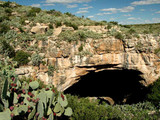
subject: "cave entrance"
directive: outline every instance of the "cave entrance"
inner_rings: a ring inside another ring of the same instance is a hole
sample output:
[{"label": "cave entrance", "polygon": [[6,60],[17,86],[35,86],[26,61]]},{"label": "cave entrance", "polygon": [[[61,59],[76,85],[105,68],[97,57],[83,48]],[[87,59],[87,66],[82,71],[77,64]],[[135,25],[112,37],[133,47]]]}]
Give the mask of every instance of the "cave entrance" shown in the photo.
[{"label": "cave entrance", "polygon": [[72,95],[77,95],[81,97],[95,97],[99,98],[104,97],[109,97],[113,99],[116,104],[124,104],[124,102],[128,104],[136,103],[144,100],[146,93],[146,87],[145,87],[139,82],[142,80],[144,80],[140,76],[142,73],[140,71],[123,69],[121,70],[104,70],[99,72],[91,71],[86,75],[82,76],[79,81],[64,91],[64,93],[68,93]]}]

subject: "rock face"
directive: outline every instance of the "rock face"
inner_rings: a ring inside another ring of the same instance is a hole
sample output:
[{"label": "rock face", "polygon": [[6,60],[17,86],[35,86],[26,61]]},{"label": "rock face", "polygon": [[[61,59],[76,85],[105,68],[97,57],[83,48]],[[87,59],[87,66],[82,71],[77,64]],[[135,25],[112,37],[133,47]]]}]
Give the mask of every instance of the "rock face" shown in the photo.
[{"label": "rock face", "polygon": [[[105,70],[119,70],[124,69],[141,71],[142,75],[140,76],[144,79],[141,82],[146,86],[152,83],[160,77],[160,58],[158,55],[154,54],[154,50],[160,47],[158,41],[160,40],[160,36],[156,38],[150,35],[140,35],[140,38],[135,38],[122,40],[116,39],[113,37],[104,37],[100,39],[93,39],[89,38],[84,42],[80,41],[77,43],[68,43],[64,41],[59,41],[58,45],[55,37],[51,37],[46,41],[42,45],[42,41],[40,41],[41,45],[39,47],[44,49],[45,56],[46,66],[51,65],[57,68],[53,72],[53,76],[48,76],[47,71],[48,71],[47,67],[40,65],[40,67],[28,67],[28,70],[24,70],[24,68],[17,69],[17,73],[20,75],[32,76],[40,79],[46,83],[51,83],[55,85],[59,90],[63,91],[65,90],[80,80],[79,77],[86,75],[91,71],[99,72]],[[42,30],[40,26],[33,28],[30,30],[36,33]],[[82,44],[84,49],[81,51],[79,49]],[[46,28],[46,26],[42,32],[43,33]],[[95,30],[95,28],[90,28]],[[59,33],[57,31],[57,36]]]},{"label": "rock face", "polygon": [[35,25],[37,26],[32,27],[31,32],[32,33],[37,34],[35,33],[44,34],[46,31],[47,33],[48,26],[43,26],[39,24]]}]

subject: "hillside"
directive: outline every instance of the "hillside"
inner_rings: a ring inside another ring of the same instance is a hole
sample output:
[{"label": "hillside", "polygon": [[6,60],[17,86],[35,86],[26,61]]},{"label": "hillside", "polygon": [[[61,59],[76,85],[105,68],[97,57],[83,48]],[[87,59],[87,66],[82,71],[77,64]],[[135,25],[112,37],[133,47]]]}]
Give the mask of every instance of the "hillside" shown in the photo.
[{"label": "hillside", "polygon": [[[0,90],[0,94],[3,89],[2,98],[8,99],[15,93],[20,93],[24,99],[16,100],[11,98],[14,104],[10,103],[1,104],[4,100],[0,100],[0,113],[8,105],[10,107],[16,103],[15,107],[20,106],[20,102],[25,102],[34,108],[27,108],[31,112],[26,112],[25,116],[28,116],[35,119],[35,109],[40,111],[40,118],[43,119],[42,113],[47,119],[52,120],[56,115],[60,119],[66,119],[60,117],[63,113],[69,116],[72,114],[71,109],[66,107],[67,105],[72,106],[73,114],[72,120],[82,119],[86,120],[113,119],[145,119],[146,116],[149,119],[158,114],[158,108],[153,105],[157,104],[157,93],[155,93],[150,97],[154,104],[145,101],[149,90],[148,86],[149,86],[159,79],[160,75],[160,33],[159,28],[160,24],[128,25],[120,25],[114,21],[109,22],[105,21],[93,21],[87,18],[79,17],[67,12],[63,14],[59,11],[53,10],[48,11],[29,6],[24,6],[9,2],[0,2],[0,75],[0,85],[9,86]],[[33,94],[40,94],[40,103]],[[44,109],[44,114],[41,110],[48,105],[49,105],[48,111]],[[24,93],[23,86],[30,93],[28,94]],[[66,101],[67,97],[61,93],[72,94],[67,96],[69,101]],[[26,109],[21,107],[20,111],[26,111]],[[120,106],[123,104],[133,104],[133,106],[128,105]],[[79,115],[79,111],[83,111],[81,116]],[[42,97],[43,95],[46,96],[47,100]],[[26,101],[28,96],[31,100]],[[7,88],[11,93],[7,93]],[[44,105],[40,106],[41,101]],[[15,112],[18,116],[20,113]],[[57,90],[61,92],[57,94]],[[54,110],[54,106],[58,106]],[[101,110],[97,113],[97,109]],[[53,99],[52,100],[53,96],[57,98]],[[20,90],[17,89],[18,86]],[[23,119],[28,119],[27,117]],[[31,102],[36,104],[29,103]],[[15,119],[17,118],[12,116]]]}]

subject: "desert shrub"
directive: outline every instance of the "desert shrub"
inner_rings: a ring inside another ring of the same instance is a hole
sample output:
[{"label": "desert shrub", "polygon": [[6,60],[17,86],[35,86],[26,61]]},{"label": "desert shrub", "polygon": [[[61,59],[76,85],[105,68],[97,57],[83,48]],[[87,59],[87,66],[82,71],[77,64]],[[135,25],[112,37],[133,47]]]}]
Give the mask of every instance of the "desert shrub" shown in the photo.
[{"label": "desert shrub", "polygon": [[114,21],[112,21],[108,22],[114,25],[118,25],[118,22]]},{"label": "desert shrub", "polygon": [[[25,46],[29,46],[28,45],[27,43],[28,43],[34,39],[32,36],[33,35],[29,35],[25,32],[21,32],[23,33],[17,35],[18,41],[15,43],[16,45],[17,43],[18,42],[18,43],[21,47],[26,48]],[[26,45],[24,46],[23,47],[23,44]]]},{"label": "desert shrub", "polygon": [[74,34],[80,38],[78,39],[82,41],[86,40],[87,36],[86,32],[79,30],[81,31],[78,31]]},{"label": "desert shrub", "polygon": [[65,32],[61,32],[61,34],[59,36],[59,40],[63,40],[69,42],[75,41],[78,40],[78,36],[75,36],[73,32],[71,31],[63,31]]},{"label": "desert shrub", "polygon": [[137,32],[133,29],[131,27],[128,31],[129,34],[133,34]]},{"label": "desert shrub", "polygon": [[145,34],[149,34],[149,31],[148,30],[144,30],[143,33]]},{"label": "desert shrub", "polygon": [[31,11],[38,13],[42,10],[40,9],[42,8],[32,7]]},{"label": "desert shrub", "polygon": [[154,50],[154,53],[159,56],[160,54],[160,48],[158,48]]},{"label": "desert shrub", "polygon": [[95,26],[100,26],[98,25],[102,26],[107,24],[107,21],[102,21],[98,22],[95,22]]},{"label": "desert shrub", "polygon": [[78,30],[78,25],[74,23],[68,22],[64,22],[65,25],[69,27],[73,27],[74,30]]},{"label": "desert shrub", "polygon": [[46,11],[46,13],[51,14],[56,10],[54,9],[50,9],[52,10]]},{"label": "desert shrub", "polygon": [[74,34],[79,35],[80,40],[86,40],[86,38],[89,38],[98,39],[102,37],[102,35],[98,33],[92,31],[86,30],[80,30],[78,31]]},{"label": "desert shrub", "polygon": [[125,35],[126,40],[127,39],[131,39],[132,37],[133,36],[127,33]]},{"label": "desert shrub", "polygon": [[5,11],[8,15],[11,15],[12,11],[12,9],[8,8],[6,8]]},{"label": "desert shrub", "polygon": [[10,26],[7,24],[1,23],[0,26],[0,35],[2,33],[6,33],[10,30]]},{"label": "desert shrub", "polygon": [[63,16],[61,15],[63,14],[59,11],[51,10],[51,14],[57,17]]},{"label": "desert shrub", "polygon": [[4,56],[9,56],[11,58],[15,56],[15,51],[13,47],[8,43],[4,40],[1,40],[0,43],[0,53],[6,55]]},{"label": "desert shrub", "polygon": [[42,57],[37,53],[35,53],[31,55],[31,60],[33,65],[35,66],[39,66],[42,61]]},{"label": "desert shrub", "polygon": [[141,41],[138,41],[135,47],[137,51],[138,50],[140,52],[144,51],[143,47],[144,49],[144,46]]},{"label": "desert shrub", "polygon": [[109,30],[107,34],[109,34],[111,36],[115,36],[118,32],[116,29],[113,28],[109,29]]},{"label": "desert shrub", "polygon": [[83,44],[80,44],[82,45],[78,48],[79,52],[83,51]]},{"label": "desert shrub", "polygon": [[50,23],[49,26],[50,29],[53,29],[53,24]]},{"label": "desert shrub", "polygon": [[26,25],[25,20],[26,19],[22,17],[19,22],[21,25]]},{"label": "desert shrub", "polygon": [[53,76],[53,72],[56,70],[55,66],[49,65],[48,68],[48,74],[49,76]]},{"label": "desert shrub", "polygon": [[75,24],[71,24],[72,25],[69,27],[73,27],[74,30],[78,30],[78,26]]},{"label": "desert shrub", "polygon": [[20,27],[18,28],[21,33],[24,33],[25,32],[22,27]]},{"label": "desert shrub", "polygon": [[31,11],[30,11],[26,14],[28,18],[29,17],[35,17],[36,15],[36,13]]},{"label": "desert shrub", "polygon": [[115,38],[122,40],[125,38],[123,36],[122,33],[118,32],[115,36]]},{"label": "desert shrub", "polygon": [[63,32],[59,35],[59,39],[62,40],[69,41],[67,42],[78,41],[79,40],[84,41],[88,38],[91,38],[96,39],[101,38],[101,34],[99,34],[95,32],[91,31],[79,30],[77,32],[67,31]]},{"label": "desert shrub", "polygon": [[8,2],[4,2],[2,6],[3,7],[10,7],[11,3],[10,1],[6,1]]},{"label": "desert shrub", "polygon": [[139,38],[140,38],[139,34],[137,33],[133,35],[134,37]]},{"label": "desert shrub", "polygon": [[29,58],[30,54],[21,50],[22,51],[17,51],[15,56],[13,60],[16,61],[17,61],[18,65],[26,65],[29,61],[28,56]]},{"label": "desert shrub", "polygon": [[160,86],[159,88],[160,84],[160,77],[158,80],[151,85],[150,84],[149,91],[149,92],[147,96],[148,100],[149,100],[156,105],[160,105],[160,93],[159,95],[160,91]]},{"label": "desert shrub", "polygon": [[56,21],[55,25],[56,27],[57,28],[61,26],[62,26],[62,25],[61,21]]},{"label": "desert shrub", "polygon": [[4,36],[7,41],[9,42],[14,41],[17,37],[17,32],[13,30],[9,30]]},{"label": "desert shrub", "polygon": [[112,28],[112,24],[108,24],[107,27],[108,30]]},{"label": "desert shrub", "polygon": [[38,13],[42,10],[40,8],[32,7],[31,10],[28,11],[27,16],[28,17],[35,17],[37,12]]},{"label": "desert shrub", "polygon": [[71,13],[67,12],[65,13],[64,14],[66,15],[70,17],[76,16]]},{"label": "desert shrub", "polygon": [[122,27],[128,28],[132,28],[128,25],[122,25]]},{"label": "desert shrub", "polygon": [[154,111],[156,112],[157,110],[155,106],[150,102],[145,102],[129,105],[128,104],[124,105],[109,105],[105,103],[101,104],[96,100],[92,100],[92,101],[86,98],[81,98],[77,96],[72,96],[74,95],[67,94],[67,96],[69,103],[69,107],[70,105],[73,111],[73,114],[70,119],[77,120],[141,120],[139,119],[144,120],[157,119],[158,115],[156,113],[152,115],[151,115],[148,113]]},{"label": "desert shrub", "polygon": [[9,16],[5,15],[1,16],[0,17],[0,22],[3,22],[5,20],[9,20]]},{"label": "desert shrub", "polygon": [[107,112],[105,106],[99,105],[98,106],[98,102],[90,102],[89,99],[85,98],[79,98],[76,96],[72,96],[68,94],[67,95],[69,105],[72,109],[73,110],[73,114],[70,119],[77,120],[106,120],[107,118]]}]

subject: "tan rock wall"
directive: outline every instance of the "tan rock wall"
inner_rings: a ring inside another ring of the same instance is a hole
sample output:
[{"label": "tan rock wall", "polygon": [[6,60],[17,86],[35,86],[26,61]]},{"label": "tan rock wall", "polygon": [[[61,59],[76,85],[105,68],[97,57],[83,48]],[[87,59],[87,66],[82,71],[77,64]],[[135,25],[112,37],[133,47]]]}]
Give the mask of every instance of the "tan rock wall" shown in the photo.
[{"label": "tan rock wall", "polygon": [[[121,40],[116,39],[113,37],[109,37],[96,40],[91,39],[87,39],[85,43],[84,42],[72,43],[67,43],[63,41],[60,42],[61,47],[56,47],[57,44],[54,38],[49,38],[47,44],[39,46],[48,48],[45,54],[46,65],[41,65],[37,68],[32,66],[26,67],[27,69],[23,67],[16,70],[19,75],[32,76],[40,79],[46,83],[51,83],[55,85],[59,90],[64,90],[71,86],[75,83],[78,82],[80,77],[85,75],[91,70],[96,72],[101,71],[108,69],[116,70],[117,69],[125,69],[136,70],[141,72],[144,79],[143,84],[147,86],[156,80],[160,77],[160,58],[153,53],[155,48],[159,48],[157,40],[154,37],[150,36],[145,37],[145,39],[142,35],[140,39],[135,38],[131,39]],[[49,64],[54,66],[57,68],[55,72],[53,77],[47,75],[48,68],[47,67]],[[103,66],[111,65],[109,67],[97,69],[96,66]],[[83,44],[83,51],[78,50],[81,44]],[[138,42],[141,42],[143,46],[140,48],[137,48],[141,46],[137,46]]]}]

